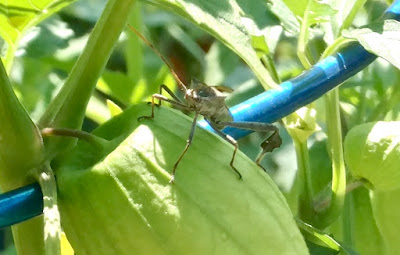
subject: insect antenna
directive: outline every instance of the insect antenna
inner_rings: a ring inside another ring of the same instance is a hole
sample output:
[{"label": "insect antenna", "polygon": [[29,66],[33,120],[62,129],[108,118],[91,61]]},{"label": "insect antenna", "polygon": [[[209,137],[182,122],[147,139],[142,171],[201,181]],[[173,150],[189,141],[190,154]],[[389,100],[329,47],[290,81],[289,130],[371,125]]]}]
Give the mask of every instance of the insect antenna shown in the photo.
[{"label": "insect antenna", "polygon": [[151,42],[147,39],[137,30],[132,26],[128,24],[129,29],[142,39],[161,59],[167,66],[177,82],[181,89],[182,90],[185,92],[187,91],[187,88],[175,72],[172,67],[168,62],[163,56]]}]

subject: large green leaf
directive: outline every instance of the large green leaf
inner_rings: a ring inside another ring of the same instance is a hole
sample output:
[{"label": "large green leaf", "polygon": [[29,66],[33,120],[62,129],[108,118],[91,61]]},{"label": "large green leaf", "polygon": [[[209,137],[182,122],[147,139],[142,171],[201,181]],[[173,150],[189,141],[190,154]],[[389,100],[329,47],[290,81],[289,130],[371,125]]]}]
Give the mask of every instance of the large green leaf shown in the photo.
[{"label": "large green leaf", "polygon": [[[137,117],[149,114],[150,108],[147,104],[133,106],[107,123],[99,127],[94,133],[110,141],[109,146],[102,151],[84,142],[80,142],[75,148],[63,161],[58,163],[57,178],[59,193],[59,204],[65,232],[77,254],[231,254],[308,254],[306,246],[283,196],[268,175],[240,151],[234,163],[243,176],[243,180],[239,180],[229,165],[233,150],[232,146],[221,138],[200,128],[196,130],[193,143],[179,165],[174,184],[169,183],[170,173],[175,162],[185,146],[192,120],[181,113],[167,108],[156,108],[155,119],[138,122]],[[86,233],[90,228],[90,236]]]},{"label": "large green leaf", "polygon": [[364,188],[360,188],[353,191],[351,195],[353,202],[353,213],[350,217],[352,218],[352,226],[354,238],[354,246],[357,251],[361,254],[369,255],[380,254],[385,254],[385,248],[382,237],[380,231],[377,226],[372,210],[371,203],[368,190]]},{"label": "large green leaf", "polygon": [[387,252],[384,254],[393,255],[397,255],[400,249],[400,245],[398,231],[400,224],[400,189],[388,192],[371,192],[371,203],[374,216],[378,228],[383,238],[385,246],[386,244]]},{"label": "large green leaf", "polygon": [[235,0],[231,1],[225,0],[215,1],[193,0],[188,1],[178,0],[154,0],[153,2],[178,14],[199,26],[207,31],[239,55],[250,67],[265,88],[271,88],[277,85],[262,64],[251,44],[251,36],[261,32],[265,33],[265,29],[277,23],[264,0]]},{"label": "large green leaf", "polygon": [[51,15],[72,2],[74,0],[32,0],[28,1],[14,0],[0,0],[0,35],[8,42],[8,49],[5,64],[8,70],[10,68],[12,60],[18,41],[27,29],[37,24],[42,20]]},{"label": "large green leaf", "polygon": [[400,69],[400,22],[393,20],[386,20],[381,22],[375,23],[363,28],[357,29],[350,31],[347,30],[343,31],[343,36],[347,38],[357,39],[361,45],[368,51],[386,60],[399,69]]}]

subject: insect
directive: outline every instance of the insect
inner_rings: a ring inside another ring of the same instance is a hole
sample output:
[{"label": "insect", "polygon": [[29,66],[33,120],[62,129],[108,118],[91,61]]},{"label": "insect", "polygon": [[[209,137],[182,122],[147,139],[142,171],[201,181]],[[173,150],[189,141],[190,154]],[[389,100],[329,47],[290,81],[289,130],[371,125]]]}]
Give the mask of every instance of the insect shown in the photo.
[{"label": "insect", "polygon": [[[143,119],[154,119],[154,106],[161,106],[161,101],[165,101],[183,110],[194,112],[193,120],[189,136],[185,148],[174,165],[170,182],[174,182],[176,170],[180,162],[192,143],[197,121],[199,115],[202,115],[216,133],[234,146],[233,154],[229,165],[241,180],[243,175],[233,165],[238,148],[238,143],[234,138],[220,131],[227,126],[241,129],[245,129],[260,132],[273,132],[261,145],[262,150],[255,162],[262,168],[260,163],[265,154],[280,146],[282,142],[278,128],[271,124],[256,122],[235,122],[225,102],[226,95],[223,92],[232,92],[233,90],[224,86],[210,86],[195,79],[192,79],[190,89],[182,82],[168,62],[156,48],[142,35],[133,27],[128,25],[130,29],[142,39],[163,61],[168,67],[178,84],[180,89],[184,92],[184,100],[179,99],[166,85],[162,84],[158,94],[153,94],[151,104],[151,115],[139,117],[139,121]],[[171,96],[172,100],[162,94],[163,90]],[[158,104],[155,103],[155,99],[159,100]]]}]

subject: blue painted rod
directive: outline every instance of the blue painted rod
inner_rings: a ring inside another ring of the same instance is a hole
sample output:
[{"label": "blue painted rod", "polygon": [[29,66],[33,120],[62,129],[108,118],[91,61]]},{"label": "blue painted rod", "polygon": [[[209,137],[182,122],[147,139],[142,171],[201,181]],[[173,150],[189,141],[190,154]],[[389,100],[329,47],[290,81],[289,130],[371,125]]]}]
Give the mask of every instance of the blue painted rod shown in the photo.
[{"label": "blue painted rod", "polygon": [[[357,41],[344,47],[337,53],[322,60],[311,68],[300,75],[288,81],[283,82],[278,88],[269,90],[245,101],[229,109],[235,121],[250,121],[257,122],[272,123],[286,116],[300,108],[314,101],[326,93],[363,69],[377,58],[376,56],[366,51]],[[386,10],[383,18],[387,18],[400,20],[400,1],[397,0]],[[237,139],[249,134],[253,131],[227,127],[223,131],[228,134]],[[199,122],[199,125],[208,130],[212,129],[205,120]]]},{"label": "blue painted rod", "polygon": [[43,208],[43,196],[39,184],[35,183],[1,194],[0,197],[0,228],[12,225],[29,219],[42,214]]},{"label": "blue painted rod", "polygon": [[[244,102],[235,106],[230,109],[236,121],[253,121],[271,123],[293,112],[299,108],[310,103],[364,68],[373,61],[376,57],[365,50],[357,43],[352,43],[334,55],[322,60],[310,69],[306,71],[299,76],[289,81],[284,82],[276,89],[267,91]],[[21,222],[41,214],[43,210],[43,206],[42,193],[38,184],[32,184],[0,195],[0,228]],[[400,20],[400,0],[397,0],[386,10],[384,18]],[[226,132],[236,138],[240,138],[250,132],[232,128],[226,128]],[[207,128],[207,124],[204,122],[199,123]]]}]

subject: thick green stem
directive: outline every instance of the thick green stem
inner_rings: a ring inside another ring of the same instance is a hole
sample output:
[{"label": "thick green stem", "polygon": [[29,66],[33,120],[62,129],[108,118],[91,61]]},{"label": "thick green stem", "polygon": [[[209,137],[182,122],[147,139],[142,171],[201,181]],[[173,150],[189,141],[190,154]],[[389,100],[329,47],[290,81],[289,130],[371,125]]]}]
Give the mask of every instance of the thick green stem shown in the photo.
[{"label": "thick green stem", "polygon": [[298,141],[294,138],[294,143],[295,147],[297,163],[299,177],[301,181],[302,185],[301,192],[299,198],[299,215],[301,219],[307,222],[310,222],[314,216],[313,198],[314,198],[312,187],[311,169],[310,169],[308,149],[307,144],[307,139],[303,142]]},{"label": "thick green stem", "polygon": [[[63,128],[80,129],[85,115],[85,111],[90,97],[116,43],[120,34],[124,27],[128,16],[135,0],[127,0],[123,1],[115,0],[109,0],[99,20],[96,24],[86,46],[84,51],[74,66],[67,80],[62,89],[57,96],[51,103],[39,122],[39,127],[52,127]],[[62,138],[45,139],[46,150],[49,158],[73,145],[74,140]]]},{"label": "thick green stem", "polygon": [[44,246],[46,255],[60,255],[61,253],[60,243],[61,233],[61,229],[60,216],[57,203],[57,190],[56,183],[53,172],[49,165],[45,164],[35,175],[41,187],[43,195],[43,203],[44,207],[43,211],[44,223]]},{"label": "thick green stem", "polygon": [[341,213],[343,208],[346,190],[346,174],[343,154],[342,133],[339,106],[339,93],[338,89],[334,89],[326,95],[325,99],[326,101],[326,105],[327,133],[328,137],[330,154],[332,159],[332,194],[331,203],[328,209],[319,216],[318,220],[318,227],[324,228],[330,225]]}]

